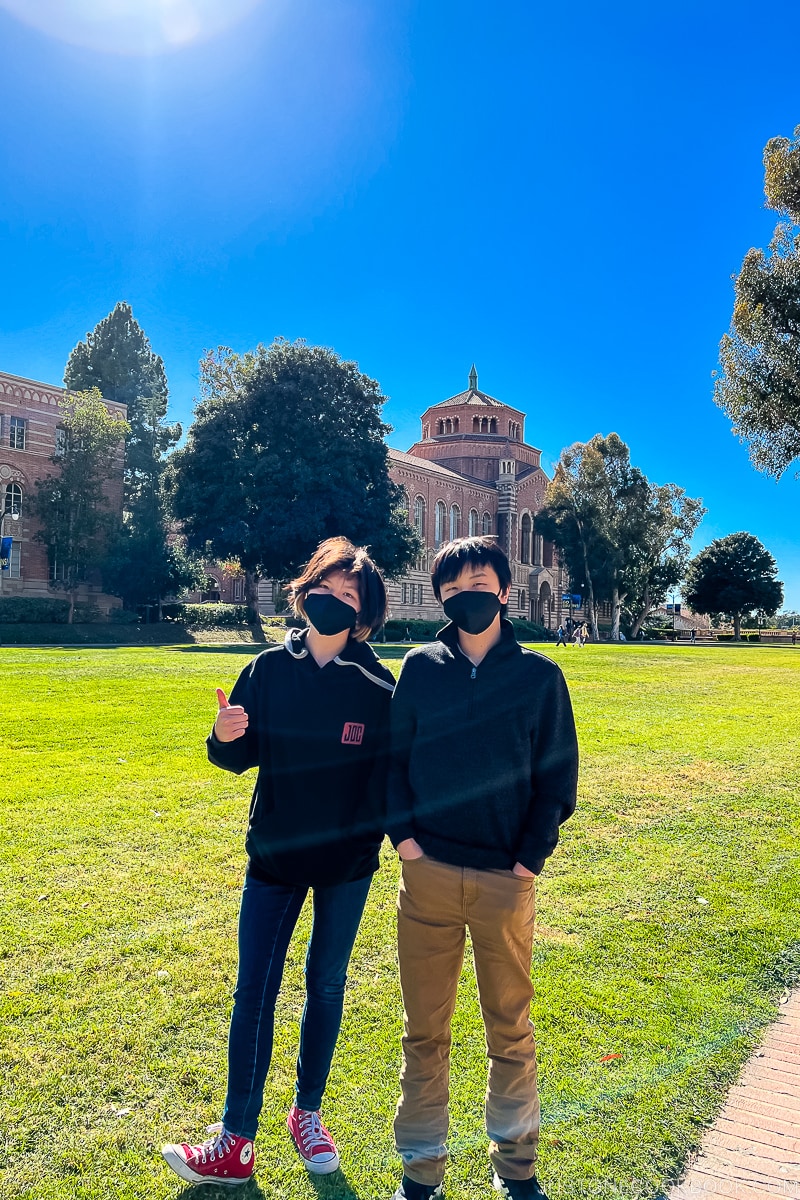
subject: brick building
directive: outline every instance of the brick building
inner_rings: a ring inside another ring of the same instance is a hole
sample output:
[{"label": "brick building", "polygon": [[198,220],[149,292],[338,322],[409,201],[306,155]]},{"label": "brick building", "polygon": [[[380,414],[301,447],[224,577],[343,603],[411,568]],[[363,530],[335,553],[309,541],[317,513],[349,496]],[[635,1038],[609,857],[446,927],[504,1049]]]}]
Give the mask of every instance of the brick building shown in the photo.
[{"label": "brick building", "polygon": [[[33,539],[38,527],[29,503],[36,481],[52,474],[56,469],[51,460],[57,453],[63,431],[61,404],[65,389],[0,372],[0,513],[7,513],[2,520],[2,534],[13,537],[10,570],[0,571],[0,596],[46,597],[64,595],[52,588],[46,546]],[[122,513],[122,478],[125,448],[120,444],[113,472],[104,489],[113,511]],[[103,609],[118,606],[119,600],[102,592],[99,579],[90,579],[82,587],[78,597],[79,602],[90,602]],[[109,412],[126,416],[126,405],[106,402]],[[19,511],[19,520],[11,520],[11,510]]]},{"label": "brick building", "polygon": [[525,442],[525,414],[478,390],[477,371],[472,366],[468,389],[426,409],[421,418],[421,439],[406,452],[389,450],[391,479],[403,489],[408,515],[426,546],[423,556],[405,578],[389,585],[390,614],[401,619],[417,617],[438,619],[442,613],[430,586],[430,564],[439,546],[454,538],[471,534],[487,534],[496,537],[510,559],[513,583],[508,605],[509,616],[532,619],[552,629],[559,623],[565,579],[553,546],[536,531],[536,515],[543,505],[545,489],[549,481],[540,464],[540,451]]}]

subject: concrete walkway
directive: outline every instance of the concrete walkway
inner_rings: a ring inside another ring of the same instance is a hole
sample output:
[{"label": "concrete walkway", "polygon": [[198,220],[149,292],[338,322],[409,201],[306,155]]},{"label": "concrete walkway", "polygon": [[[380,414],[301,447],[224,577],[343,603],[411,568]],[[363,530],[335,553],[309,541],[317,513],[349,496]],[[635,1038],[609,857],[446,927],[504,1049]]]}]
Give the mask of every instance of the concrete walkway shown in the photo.
[{"label": "concrete walkway", "polygon": [[712,1197],[723,1197],[738,1200],[800,1200],[800,994],[799,990],[782,1005],[779,1018],[769,1029],[761,1047],[751,1058],[729,1093],[724,1109],[703,1140],[699,1154],[681,1182],[669,1192],[667,1200],[701,1200]]}]

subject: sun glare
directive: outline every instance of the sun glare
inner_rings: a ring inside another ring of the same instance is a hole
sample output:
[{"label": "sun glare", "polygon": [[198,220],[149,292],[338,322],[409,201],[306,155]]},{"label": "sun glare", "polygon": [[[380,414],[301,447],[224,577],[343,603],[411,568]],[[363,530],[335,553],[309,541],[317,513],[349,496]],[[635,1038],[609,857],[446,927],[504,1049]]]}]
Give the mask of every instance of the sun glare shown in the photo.
[{"label": "sun glare", "polygon": [[0,10],[5,10],[21,21],[53,37],[102,52],[130,55],[148,55],[166,53],[221,33],[262,4],[265,0],[0,0]]}]

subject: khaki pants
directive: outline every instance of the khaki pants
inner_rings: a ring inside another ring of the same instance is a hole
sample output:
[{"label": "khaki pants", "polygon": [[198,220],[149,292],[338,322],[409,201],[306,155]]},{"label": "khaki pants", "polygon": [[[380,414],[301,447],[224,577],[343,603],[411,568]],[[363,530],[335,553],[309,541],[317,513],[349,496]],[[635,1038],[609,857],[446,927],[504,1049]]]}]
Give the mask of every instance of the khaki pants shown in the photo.
[{"label": "khaki pants", "polygon": [[406,1174],[418,1183],[436,1186],[443,1178],[447,1156],[450,1028],[463,959],[466,929],[470,931],[489,1062],[485,1113],[491,1163],[501,1178],[524,1179],[534,1174],[539,1127],[539,1109],[534,1038],[529,1013],[533,992],[530,977],[534,920],[534,882],[507,871],[467,869],[442,863],[425,857],[403,863],[398,903],[398,950],[404,1010],[404,1026],[401,1092],[394,1124],[396,1145]]}]

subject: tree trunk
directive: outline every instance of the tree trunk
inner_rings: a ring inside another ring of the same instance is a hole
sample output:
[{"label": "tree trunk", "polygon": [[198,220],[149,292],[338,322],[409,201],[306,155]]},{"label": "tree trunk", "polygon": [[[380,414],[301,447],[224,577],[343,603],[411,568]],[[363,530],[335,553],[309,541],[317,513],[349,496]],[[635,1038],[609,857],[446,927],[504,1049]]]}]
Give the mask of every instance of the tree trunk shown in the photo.
[{"label": "tree trunk", "polygon": [[741,640],[741,614],[737,613],[733,613],[734,629],[734,640],[738,642]]},{"label": "tree trunk", "polygon": [[630,638],[632,642],[637,639],[644,623],[652,610],[653,606],[650,599],[650,594],[649,587],[645,586],[642,609],[635,618],[631,629]]},{"label": "tree trunk", "polygon": [[69,606],[67,624],[72,625],[74,620],[75,598],[75,592],[70,590],[69,597]]},{"label": "tree trunk", "polygon": [[248,623],[252,625],[260,626],[260,618],[258,606],[258,579],[254,571],[249,570],[245,570],[245,602],[248,610],[247,619]]},{"label": "tree trunk", "polygon": [[614,585],[612,592],[612,613],[611,640],[617,642],[620,640],[620,598],[618,586]]},{"label": "tree trunk", "polygon": [[587,605],[589,610],[592,635],[593,640],[595,643],[599,641],[599,635],[592,580],[588,564],[588,557],[582,527],[576,517],[576,523],[580,536],[584,562],[584,568],[586,581],[587,601]]}]

